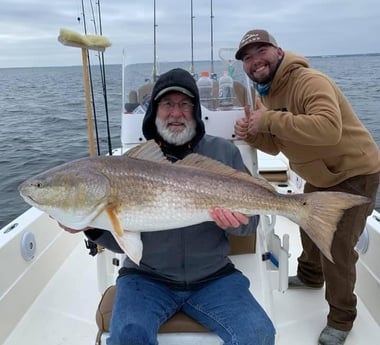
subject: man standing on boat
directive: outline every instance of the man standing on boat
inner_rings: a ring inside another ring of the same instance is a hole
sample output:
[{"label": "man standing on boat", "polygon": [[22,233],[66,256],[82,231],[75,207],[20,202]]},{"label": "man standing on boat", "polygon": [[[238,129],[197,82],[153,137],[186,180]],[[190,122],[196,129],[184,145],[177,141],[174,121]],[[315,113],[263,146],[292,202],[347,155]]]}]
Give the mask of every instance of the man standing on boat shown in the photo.
[{"label": "man standing on boat", "polygon": [[[273,324],[265,312],[249,291],[249,281],[241,272],[236,269],[228,257],[230,248],[227,234],[244,235],[255,233],[259,221],[259,216],[249,217],[223,209],[212,209],[210,213],[215,222],[207,222],[174,230],[140,233],[143,244],[143,254],[139,267],[127,257],[119,273],[116,285],[116,294],[110,328],[110,336],[107,340],[107,345],[157,345],[157,332],[163,323],[180,310],[222,338],[225,345],[239,344],[252,345],[274,345],[275,331]],[[153,139],[158,143],[166,157],[173,162],[195,152],[220,161],[236,169],[246,171],[238,148],[225,139],[206,135],[201,115],[201,109],[199,95],[195,81],[190,73],[182,69],[173,69],[159,77],[152,92],[152,97],[143,122],[143,132],[146,139]],[[97,229],[92,229],[85,232],[91,240],[116,252],[122,252],[110,232]]]},{"label": "man standing on boat", "polygon": [[303,251],[298,259],[297,276],[289,277],[289,288],[320,288],[326,283],[326,298],[330,308],[327,320],[327,325],[322,331],[319,338],[319,345],[343,345],[357,315],[354,290],[356,279],[356,263],[359,255],[354,248],[375,205],[377,189],[379,184],[380,156],[377,145],[367,130],[357,117],[346,98],[334,82],[324,74],[309,67],[307,60],[303,57],[281,49],[272,35],[264,30],[250,30],[242,38],[235,59],[242,60],[244,71],[253,82],[259,95],[254,110],[245,109],[246,117],[238,120],[235,125],[235,134],[256,148],[273,155],[283,152],[289,160],[290,167],[306,181],[304,192],[323,191],[339,191],[368,196],[372,203],[347,210],[337,228],[331,249],[335,265],[326,259],[306,234],[301,230],[301,238]]}]

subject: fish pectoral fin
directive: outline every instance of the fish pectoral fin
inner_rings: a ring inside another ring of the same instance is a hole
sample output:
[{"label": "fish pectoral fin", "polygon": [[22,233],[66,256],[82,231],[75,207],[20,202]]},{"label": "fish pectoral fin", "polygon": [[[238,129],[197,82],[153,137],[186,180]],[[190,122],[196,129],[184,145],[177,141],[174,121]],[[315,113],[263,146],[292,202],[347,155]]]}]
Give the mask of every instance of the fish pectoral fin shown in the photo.
[{"label": "fish pectoral fin", "polygon": [[113,234],[116,241],[128,257],[135,263],[139,265],[142,255],[143,245],[141,240],[141,236],[139,232],[134,232],[128,231],[123,229],[120,221],[114,208],[110,206],[106,208],[106,212],[110,220],[114,230],[114,232],[110,232]]},{"label": "fish pectoral fin", "polygon": [[140,232],[138,232],[124,231],[124,232],[123,236],[114,236],[117,242],[124,252],[132,261],[138,265],[139,265],[140,262],[142,257],[143,245],[141,238]]},{"label": "fish pectoral fin", "polygon": [[120,237],[121,237],[124,235],[124,231],[121,224],[116,212],[114,208],[112,207],[107,207],[106,210],[106,212],[109,218],[113,228],[116,234]]}]

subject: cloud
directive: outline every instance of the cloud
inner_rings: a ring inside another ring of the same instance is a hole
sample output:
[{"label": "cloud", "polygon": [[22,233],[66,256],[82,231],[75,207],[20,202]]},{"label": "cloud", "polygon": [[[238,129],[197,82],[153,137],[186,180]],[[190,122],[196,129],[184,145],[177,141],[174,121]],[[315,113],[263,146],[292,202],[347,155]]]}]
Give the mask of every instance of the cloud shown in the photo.
[{"label": "cloud", "polygon": [[[236,47],[243,34],[251,28],[265,28],[272,33],[283,48],[299,52],[304,55],[326,55],[379,52],[380,10],[376,0],[364,0],[360,2],[348,2],[344,0],[297,0],[290,2],[284,2],[271,0],[255,3],[250,0],[229,1],[225,0],[213,0],[213,36],[216,58],[218,48],[223,46]],[[85,32],[81,1],[77,0],[2,0],[2,9],[0,15],[0,41],[2,46],[0,60],[0,67],[54,66],[82,64],[79,50],[61,45],[57,40],[60,28],[67,28],[81,33]],[[153,51],[153,0],[126,1],[122,0],[100,1],[101,21],[93,20],[93,14],[97,19],[98,11],[97,2],[93,1],[91,10],[90,1],[84,1],[86,29],[89,33],[100,32],[100,24],[104,35],[112,42],[112,46],[106,52],[106,63],[118,64],[122,63],[122,51],[125,46],[132,61],[152,61]],[[157,54],[161,61],[190,60],[191,48],[191,1],[156,0],[157,37]],[[203,0],[193,0],[193,18],[194,59],[206,59],[210,57],[211,31],[211,1]]]}]

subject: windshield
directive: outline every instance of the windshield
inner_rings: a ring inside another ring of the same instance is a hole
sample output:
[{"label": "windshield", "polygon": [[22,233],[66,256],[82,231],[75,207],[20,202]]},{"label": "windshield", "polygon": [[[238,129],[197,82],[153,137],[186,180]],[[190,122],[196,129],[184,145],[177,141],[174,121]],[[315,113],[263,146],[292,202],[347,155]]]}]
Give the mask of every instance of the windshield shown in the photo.
[{"label": "windshield", "polygon": [[201,103],[208,111],[214,111],[223,108],[241,107],[253,103],[246,91],[248,82],[242,68],[242,63],[234,58],[236,48],[221,43],[215,46],[214,60],[208,59],[196,60],[192,61],[191,57],[180,60],[173,60],[172,51],[176,49],[164,50],[159,57],[153,58],[153,49],[151,45],[144,45],[125,48],[123,52],[123,113],[142,113],[146,110],[154,83],[161,74],[173,68],[182,68],[192,73],[197,83],[200,93]]}]

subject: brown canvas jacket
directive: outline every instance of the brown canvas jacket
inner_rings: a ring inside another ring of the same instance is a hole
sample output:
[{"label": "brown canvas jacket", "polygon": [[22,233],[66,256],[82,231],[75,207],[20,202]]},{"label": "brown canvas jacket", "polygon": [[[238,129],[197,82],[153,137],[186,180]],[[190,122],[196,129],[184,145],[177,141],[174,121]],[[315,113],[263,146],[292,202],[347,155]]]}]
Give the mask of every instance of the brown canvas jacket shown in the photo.
[{"label": "brown canvas jacket", "polygon": [[337,184],[346,179],[354,176],[371,174],[380,171],[380,154],[376,143],[369,132],[359,120],[344,95],[334,82],[327,76],[316,70],[309,68],[306,58],[290,52],[285,52],[285,56],[276,73],[271,85],[269,95],[263,98],[263,102],[268,109],[264,114],[259,123],[259,134],[248,137],[248,142],[260,150],[272,154],[283,152],[289,160],[290,166],[295,172],[308,182],[317,187],[329,187]]}]

